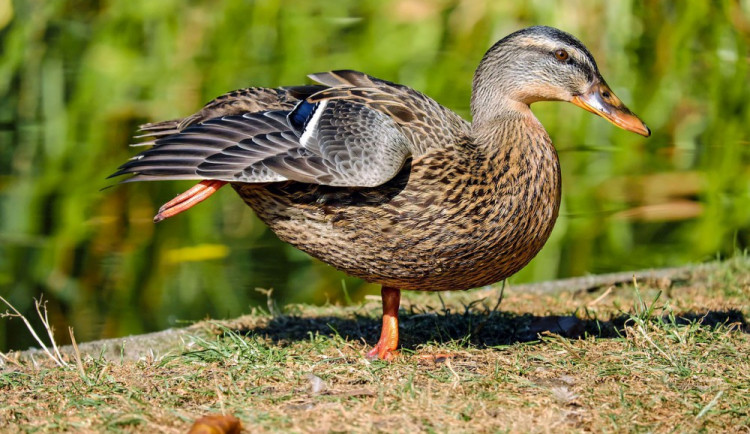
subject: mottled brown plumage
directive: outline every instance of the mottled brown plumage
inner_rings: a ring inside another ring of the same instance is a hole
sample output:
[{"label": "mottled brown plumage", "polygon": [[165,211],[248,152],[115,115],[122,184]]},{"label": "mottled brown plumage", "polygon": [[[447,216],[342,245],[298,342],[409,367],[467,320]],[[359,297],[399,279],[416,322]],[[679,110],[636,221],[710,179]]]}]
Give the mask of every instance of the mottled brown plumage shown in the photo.
[{"label": "mottled brown plumage", "polygon": [[518,271],[539,251],[548,237],[556,219],[560,200],[560,176],[557,156],[547,136],[538,124],[528,127],[530,141],[517,133],[526,129],[514,124],[526,121],[509,121],[506,138],[518,139],[505,147],[478,148],[468,140],[415,157],[392,181],[374,188],[342,188],[290,182],[278,184],[232,184],[240,195],[281,239],[351,275],[388,286],[412,290],[463,290],[496,282]]},{"label": "mottled brown plumage", "polygon": [[515,33],[498,42],[485,54],[475,76],[472,103],[473,123],[469,123],[430,98],[410,88],[353,71],[339,71],[310,75],[320,85],[273,89],[252,88],[233,92],[210,102],[203,110],[185,119],[147,125],[142,128],[152,147],[121,167],[115,175],[133,173],[131,180],[176,179],[204,179],[203,183],[161,208],[157,220],[169,217],[203,199],[227,182],[281,239],[347,273],[383,285],[384,323],[381,339],[370,355],[390,359],[397,344],[398,289],[437,291],[467,289],[493,283],[516,273],[540,251],[550,234],[559,211],[561,182],[557,155],[547,134],[528,107],[539,100],[568,100],[625,128],[648,136],[649,130],[618,100],[604,82],[590,53],[573,36],[549,27],[533,27]]}]

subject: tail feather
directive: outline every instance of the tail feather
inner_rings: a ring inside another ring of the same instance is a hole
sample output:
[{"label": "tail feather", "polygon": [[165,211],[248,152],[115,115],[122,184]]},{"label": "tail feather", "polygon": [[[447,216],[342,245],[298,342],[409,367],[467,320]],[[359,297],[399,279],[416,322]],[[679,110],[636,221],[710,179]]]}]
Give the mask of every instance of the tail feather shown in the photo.
[{"label": "tail feather", "polygon": [[140,141],[129,145],[134,147],[145,146],[153,146],[158,139],[172,135],[179,132],[179,125],[181,121],[180,119],[173,119],[173,120],[151,123],[147,123],[140,126],[138,131],[142,133],[134,136],[134,139],[148,139],[150,140]]},{"label": "tail feather", "polygon": [[173,119],[171,120],[163,121],[143,124],[139,126],[139,131],[150,131],[170,129],[176,129],[182,119]]}]

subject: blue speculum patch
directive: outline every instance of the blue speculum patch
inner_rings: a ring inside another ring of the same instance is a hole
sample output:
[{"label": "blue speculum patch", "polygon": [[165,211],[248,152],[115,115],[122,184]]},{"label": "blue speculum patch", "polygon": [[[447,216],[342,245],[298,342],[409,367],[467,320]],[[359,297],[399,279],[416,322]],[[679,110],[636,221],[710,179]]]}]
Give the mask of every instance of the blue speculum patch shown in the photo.
[{"label": "blue speculum patch", "polygon": [[301,133],[304,129],[306,127],[307,123],[312,116],[318,103],[313,104],[306,101],[302,101],[302,102],[298,104],[290,114],[289,117],[289,121],[292,127],[296,130]]}]

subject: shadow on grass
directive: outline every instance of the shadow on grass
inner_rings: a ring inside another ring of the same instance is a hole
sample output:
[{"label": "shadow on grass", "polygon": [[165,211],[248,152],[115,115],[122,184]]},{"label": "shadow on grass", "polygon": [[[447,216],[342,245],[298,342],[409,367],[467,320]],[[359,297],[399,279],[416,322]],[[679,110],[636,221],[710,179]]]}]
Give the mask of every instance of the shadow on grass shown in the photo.
[{"label": "shadow on grass", "polygon": [[[411,313],[400,311],[401,348],[414,350],[418,345],[430,342],[444,343],[451,342],[483,348],[537,341],[542,334],[551,333],[572,339],[588,336],[600,338],[614,338],[622,336],[624,328],[630,316],[624,314],[607,321],[592,319],[581,319],[575,316],[540,316],[499,312],[493,314],[469,312],[463,313],[448,312],[444,313]],[[352,318],[342,318],[334,316],[306,317],[282,315],[272,318],[267,325],[237,331],[241,333],[266,337],[281,345],[296,341],[309,340],[312,335],[334,336],[338,335],[347,340],[364,341],[373,346],[378,341],[380,330],[380,320],[367,316],[356,316]],[[731,309],[724,311],[686,312],[675,316],[674,322],[678,325],[696,324],[703,328],[713,328],[720,325],[739,324],[738,329],[745,333],[750,333],[750,326],[741,311]],[[670,318],[664,317],[663,321],[670,322]]]}]

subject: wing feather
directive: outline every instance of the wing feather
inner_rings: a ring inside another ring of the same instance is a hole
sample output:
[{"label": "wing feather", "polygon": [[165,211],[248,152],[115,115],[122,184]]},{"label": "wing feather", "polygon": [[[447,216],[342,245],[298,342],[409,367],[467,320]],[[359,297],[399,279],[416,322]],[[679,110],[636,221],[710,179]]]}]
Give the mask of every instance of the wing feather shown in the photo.
[{"label": "wing feather", "polygon": [[[274,93],[284,92],[290,100],[299,97],[306,98],[287,109],[234,113],[240,109],[247,110],[251,103],[232,101],[231,93],[216,99],[197,114],[185,119],[144,125],[141,130],[154,146],[122,165],[113,176],[132,174],[125,182],[162,179],[212,179],[233,182],[274,182],[287,180],[335,186],[370,187],[385,183],[396,175],[411,155],[411,144],[400,128],[398,114],[409,110],[402,104],[390,100],[378,88],[389,83],[354,71],[334,71],[329,73],[313,74],[312,79],[332,87],[308,86],[267,90]],[[271,95],[254,87],[235,94],[246,97],[252,94]],[[222,115],[211,118],[206,117],[217,112]],[[284,101],[275,104],[286,107]]]}]

